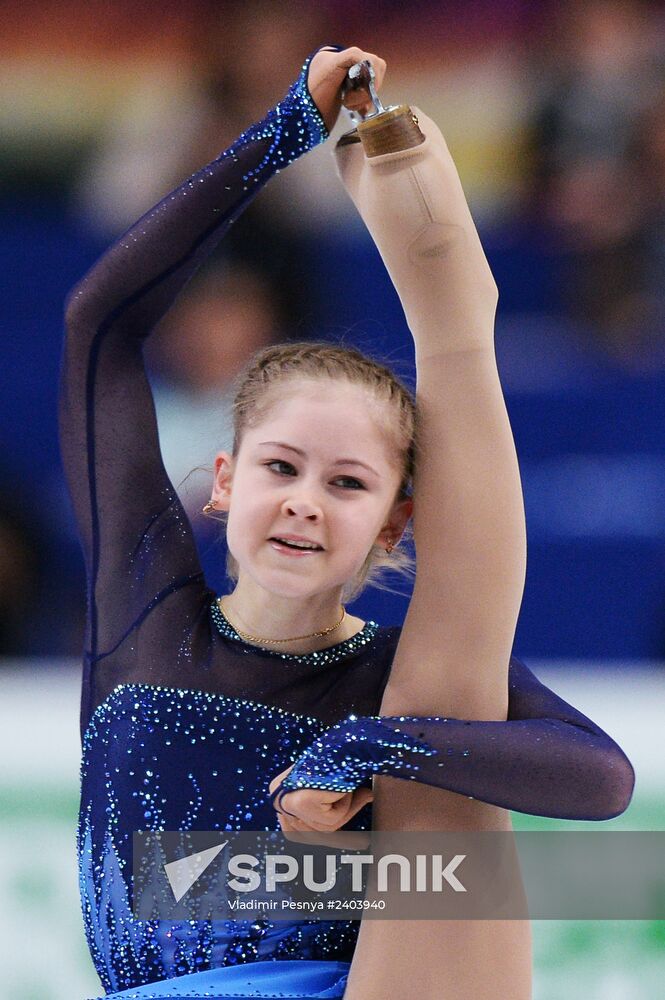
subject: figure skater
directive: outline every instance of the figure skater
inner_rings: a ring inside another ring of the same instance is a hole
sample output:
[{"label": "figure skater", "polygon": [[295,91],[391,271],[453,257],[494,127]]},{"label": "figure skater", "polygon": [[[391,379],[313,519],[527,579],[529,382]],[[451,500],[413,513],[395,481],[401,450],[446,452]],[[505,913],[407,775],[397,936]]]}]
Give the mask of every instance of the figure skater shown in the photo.
[{"label": "figure skater", "polygon": [[[367,58],[381,83],[386,64],[370,52],[326,46],[310,57],[285,97],[230,148],[162,200],[111,247],[72,292],[67,307],[61,402],[62,451],[87,567],[88,607],[81,708],[82,788],[78,838],[81,895],[88,945],[106,994],[115,998],[201,997],[396,998],[526,998],[529,994],[529,928],[521,922],[362,922],[300,920],[139,921],[130,907],[132,831],[153,830],[395,829],[510,829],[509,810],[572,818],[605,819],[624,811],[632,795],[633,769],[619,747],[591,721],[543,685],[510,654],[525,574],[525,532],[517,462],[494,359],[493,329],[497,292],[444,140],[434,123],[418,112],[425,141],[405,152],[367,157],[359,143],[339,147],[340,177],[370,230],[400,296],[416,347],[416,403],[391,371],[352,349],[319,343],[291,343],[263,349],[248,365],[235,400],[233,453],[218,453],[208,510],[225,516],[233,590],[221,598],[206,589],[189,524],[161,462],[153,404],[142,360],[142,344],[187,281],[258,191],[277,172],[326,138],[338,115],[347,70]],[[392,558],[413,514],[417,577],[404,627],[384,627],[348,614],[343,606]],[[357,91],[346,102],[364,107]]]}]

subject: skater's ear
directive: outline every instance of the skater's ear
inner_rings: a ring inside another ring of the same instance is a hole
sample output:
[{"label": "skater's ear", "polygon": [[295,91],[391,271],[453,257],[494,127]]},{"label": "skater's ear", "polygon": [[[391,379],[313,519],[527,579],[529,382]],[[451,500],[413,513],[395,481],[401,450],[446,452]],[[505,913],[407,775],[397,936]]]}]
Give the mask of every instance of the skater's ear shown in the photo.
[{"label": "skater's ear", "polygon": [[214,465],[214,477],[211,498],[218,510],[229,510],[232,491],[232,482],[234,467],[234,458],[227,452],[221,451],[216,454]]},{"label": "skater's ear", "polygon": [[407,497],[395,502],[386,521],[377,538],[375,544],[379,545],[384,548],[389,544],[394,547],[398,544],[409,520],[412,515],[413,507],[413,501],[411,497]]}]

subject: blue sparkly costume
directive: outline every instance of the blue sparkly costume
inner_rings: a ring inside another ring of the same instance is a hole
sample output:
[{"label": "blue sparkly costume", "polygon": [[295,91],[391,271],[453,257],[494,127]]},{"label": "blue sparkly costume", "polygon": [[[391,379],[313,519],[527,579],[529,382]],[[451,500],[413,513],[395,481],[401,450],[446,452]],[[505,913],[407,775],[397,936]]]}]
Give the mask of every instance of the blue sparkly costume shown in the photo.
[{"label": "blue sparkly costume", "polygon": [[[597,726],[541,684],[522,663],[511,661],[508,722],[479,722],[439,718],[377,717],[401,629],[368,623],[350,639],[308,656],[281,653],[245,643],[225,620],[203,578],[190,526],[161,462],[153,403],[142,360],[142,342],[201,263],[267,179],[328,136],[307,88],[308,60],[284,100],[222,155],[165,198],[111,247],[74,290],[68,303],[61,399],[62,451],[87,567],[88,607],[81,710],[82,780],[78,843],[83,914],[90,952],[107,995],[130,998],[192,997],[341,998],[360,925],[354,922],[239,920],[197,922],[137,921],[130,908],[132,831],[140,830],[273,830],[279,827],[267,786],[275,775],[296,762],[279,795],[299,787],[353,789],[377,773],[417,780],[513,809],[553,816],[602,819],[623,811],[632,793],[633,771],[619,747]],[[364,807],[346,828],[369,829],[371,806]]]}]

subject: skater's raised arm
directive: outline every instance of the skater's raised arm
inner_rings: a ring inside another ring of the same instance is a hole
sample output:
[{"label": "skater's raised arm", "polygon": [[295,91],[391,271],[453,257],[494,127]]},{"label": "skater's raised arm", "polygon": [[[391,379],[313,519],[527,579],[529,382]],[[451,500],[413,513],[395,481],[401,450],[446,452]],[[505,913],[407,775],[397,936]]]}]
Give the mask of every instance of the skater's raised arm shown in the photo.
[{"label": "skater's raised arm", "polygon": [[[142,344],[185,284],[258,191],[277,172],[324,139],[340,108],[336,89],[326,84],[326,73],[344,77],[344,54],[325,50],[308,59],[285,97],[223,153],[161,200],[110,247],[69,295],[66,313],[66,336],[61,379],[60,434],[64,465],[86,563],[88,583],[88,610],[82,724],[86,721],[91,671],[102,658],[112,671],[111,656],[142,622],[175,593],[191,595],[191,618],[197,617],[196,599],[204,600],[204,586],[190,525],[164,469],[160,453],[153,401],[143,362]],[[347,65],[363,55],[355,48],[347,53]],[[320,99],[323,117],[309,90],[310,81]]]}]

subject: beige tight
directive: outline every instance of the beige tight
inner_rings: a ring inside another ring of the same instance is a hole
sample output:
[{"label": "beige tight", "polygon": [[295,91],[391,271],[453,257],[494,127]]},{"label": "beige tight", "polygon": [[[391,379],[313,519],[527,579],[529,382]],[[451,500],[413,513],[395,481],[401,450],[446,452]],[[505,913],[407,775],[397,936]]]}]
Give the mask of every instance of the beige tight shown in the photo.
[{"label": "beige tight", "polygon": [[[368,160],[359,144],[337,147],[336,156],[340,176],[376,243],[401,300],[415,345],[420,446],[414,483],[414,529],[417,557],[416,584],[381,709],[381,715],[426,714],[471,719],[506,720],[507,672],[525,573],[525,529],[518,465],[495,362],[493,340],[497,292],[452,159],[437,125],[417,110],[426,141],[421,146]],[[531,995],[531,952],[529,923],[512,921],[365,921],[362,926],[344,1000],[527,1000]],[[380,830],[511,830],[509,813],[496,807],[414,782],[382,777],[374,780],[374,828]]]}]

